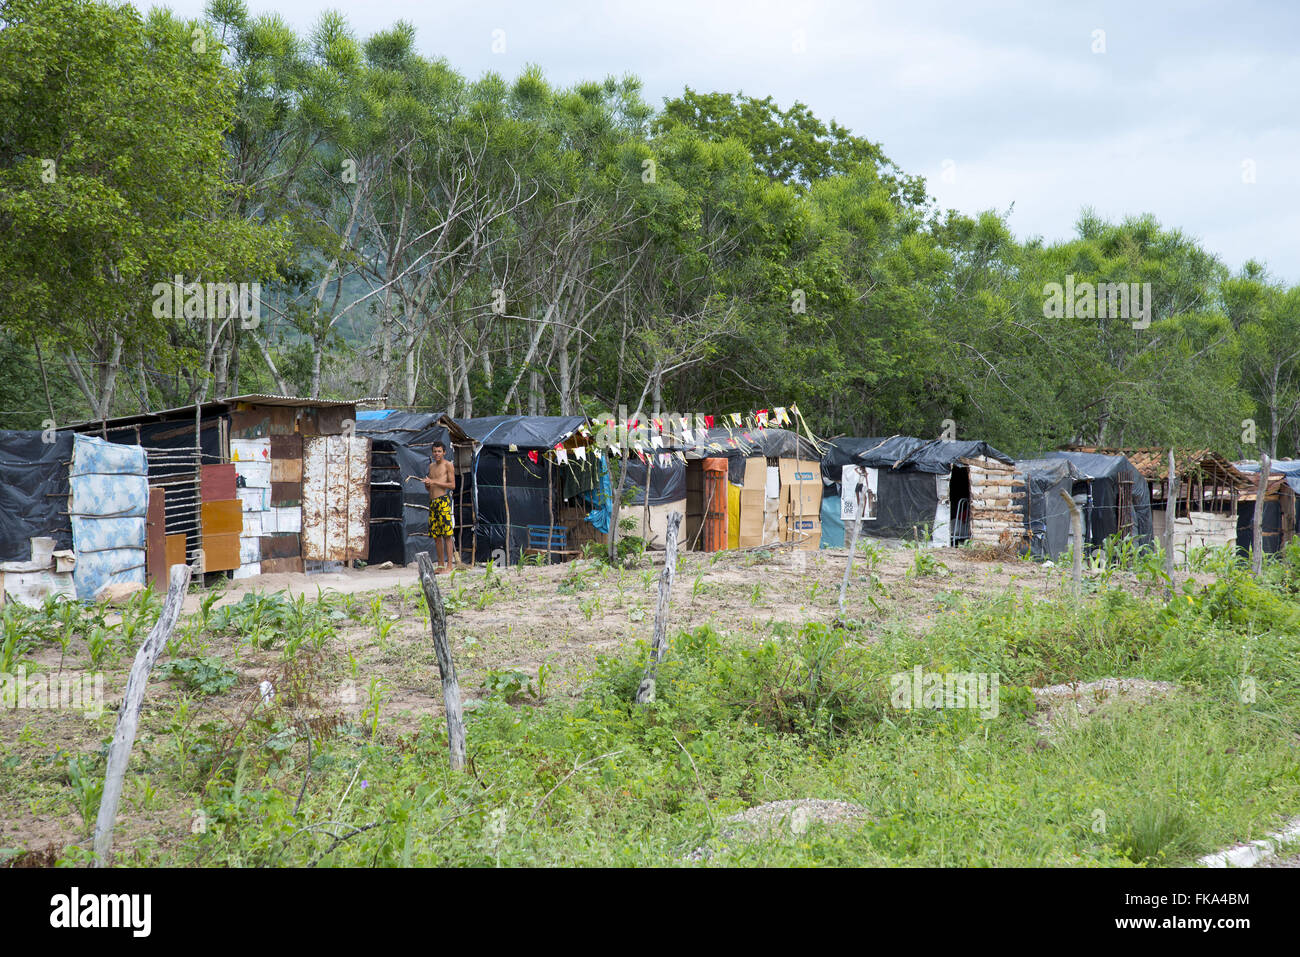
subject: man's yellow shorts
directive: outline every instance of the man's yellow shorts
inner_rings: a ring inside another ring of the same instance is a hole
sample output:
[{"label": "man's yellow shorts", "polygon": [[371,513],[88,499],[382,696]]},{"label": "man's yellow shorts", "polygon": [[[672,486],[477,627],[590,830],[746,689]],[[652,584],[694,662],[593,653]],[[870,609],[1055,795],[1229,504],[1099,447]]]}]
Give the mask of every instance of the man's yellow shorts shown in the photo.
[{"label": "man's yellow shorts", "polygon": [[429,536],[435,538],[450,537],[453,533],[454,527],[450,499],[445,496],[433,500],[430,507]]}]

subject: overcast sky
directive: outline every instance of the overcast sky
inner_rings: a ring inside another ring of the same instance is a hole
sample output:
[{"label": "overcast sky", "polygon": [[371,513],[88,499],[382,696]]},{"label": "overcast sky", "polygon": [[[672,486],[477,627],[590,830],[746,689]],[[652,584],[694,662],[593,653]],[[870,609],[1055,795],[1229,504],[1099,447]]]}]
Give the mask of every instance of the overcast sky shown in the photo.
[{"label": "overcast sky", "polygon": [[[1009,224],[1020,238],[1068,239],[1084,205],[1111,219],[1146,212],[1194,236],[1234,270],[1253,257],[1290,285],[1300,282],[1300,4],[1289,2],[962,2],[904,0],[888,3],[656,0],[602,3],[567,0],[432,2],[400,0],[246,0],[253,14],[275,10],[304,33],[326,7],[341,10],[362,38],[403,18],[416,25],[419,48],[472,76],[491,69],[511,78],[527,63],[538,63],[556,85],[634,72],[655,104],[687,87],[773,97],[784,106],[798,100],[875,142],[907,172],[923,175],[940,206],[969,213],[1015,206]],[[201,14],[205,0],[174,0],[163,5],[187,17]]]}]

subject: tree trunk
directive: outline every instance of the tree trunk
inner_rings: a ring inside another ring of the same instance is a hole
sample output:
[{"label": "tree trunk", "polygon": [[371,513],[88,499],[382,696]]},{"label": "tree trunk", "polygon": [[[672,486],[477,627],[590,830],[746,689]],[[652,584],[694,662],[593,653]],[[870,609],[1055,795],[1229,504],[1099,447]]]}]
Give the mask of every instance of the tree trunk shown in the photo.
[{"label": "tree trunk", "polygon": [[464,770],[466,761],[466,737],[459,685],[447,637],[445,609],[437,583],[434,565],[427,551],[417,554],[417,563],[421,582],[429,611],[433,643],[441,678],[441,684],[449,738],[450,766],[453,771]]}]

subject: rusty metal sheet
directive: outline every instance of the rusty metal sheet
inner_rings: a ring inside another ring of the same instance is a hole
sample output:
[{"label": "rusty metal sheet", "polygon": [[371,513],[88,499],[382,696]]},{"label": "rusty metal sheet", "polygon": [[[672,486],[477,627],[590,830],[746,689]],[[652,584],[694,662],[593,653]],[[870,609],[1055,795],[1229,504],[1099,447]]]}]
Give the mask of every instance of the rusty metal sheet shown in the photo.
[{"label": "rusty metal sheet", "polygon": [[303,559],[299,557],[292,558],[270,559],[263,559],[260,564],[260,574],[268,574],[280,572],[303,573],[304,569]]},{"label": "rusty metal sheet", "polygon": [[294,434],[288,435],[276,434],[271,437],[270,452],[272,459],[301,459],[303,446],[301,435]]},{"label": "rusty metal sheet", "polygon": [[272,458],[271,479],[272,483],[300,483],[302,479],[302,459],[298,458]]},{"label": "rusty metal sheet", "polygon": [[187,535],[183,533],[166,534],[165,549],[165,562],[169,573],[171,566],[178,564],[187,564]]},{"label": "rusty metal sheet", "polygon": [[200,497],[202,502],[236,499],[236,467],[234,463],[224,464],[202,465],[200,471]]},{"label": "rusty metal sheet", "polygon": [[297,533],[265,535],[260,538],[260,556],[262,560],[299,557],[301,552],[300,538]]},{"label": "rusty metal sheet", "polygon": [[156,591],[165,591],[168,583],[168,566],[166,552],[165,517],[165,489],[158,487],[150,487],[146,521],[146,556],[148,581]]},{"label": "rusty metal sheet", "polygon": [[370,462],[371,442],[369,438],[350,435],[307,436],[304,440],[302,506],[302,557],[308,560],[345,562],[365,558],[368,552]]},{"label": "rusty metal sheet", "polygon": [[205,534],[203,542],[204,572],[236,569],[240,567],[240,535],[236,533]]},{"label": "rusty metal sheet", "polygon": [[232,439],[237,438],[245,439],[268,436],[270,429],[270,418],[266,409],[234,411],[230,416],[230,433]]},{"label": "rusty metal sheet", "polygon": [[201,521],[205,540],[209,535],[233,533],[237,536],[243,529],[243,517],[242,501],[232,495],[231,499],[223,501],[204,501],[201,505]]},{"label": "rusty metal sheet", "polygon": [[297,506],[302,504],[302,483],[298,481],[277,481],[273,479],[271,485],[270,503],[274,507]]}]

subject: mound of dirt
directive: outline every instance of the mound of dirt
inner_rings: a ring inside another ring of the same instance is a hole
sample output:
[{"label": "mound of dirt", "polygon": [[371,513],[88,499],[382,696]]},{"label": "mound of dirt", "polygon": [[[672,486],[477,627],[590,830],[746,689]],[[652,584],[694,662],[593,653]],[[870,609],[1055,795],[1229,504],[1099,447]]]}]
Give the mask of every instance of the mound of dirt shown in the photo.
[{"label": "mound of dirt", "polygon": [[1032,689],[1036,700],[1038,711],[1030,720],[1044,733],[1049,736],[1065,728],[1075,727],[1084,721],[1099,715],[1105,716],[1118,711],[1125,711],[1156,698],[1165,696],[1177,690],[1175,683],[1137,678],[1106,678],[1089,682],[1064,684]]},{"label": "mound of dirt", "polygon": [[[835,824],[871,819],[867,809],[859,805],[837,800],[809,799],[790,799],[761,804],[725,818],[718,834],[725,841],[752,842],[805,833],[812,823]],[[687,859],[697,861],[710,858],[715,850],[701,846],[690,853]],[[720,850],[726,850],[725,844]]]}]

